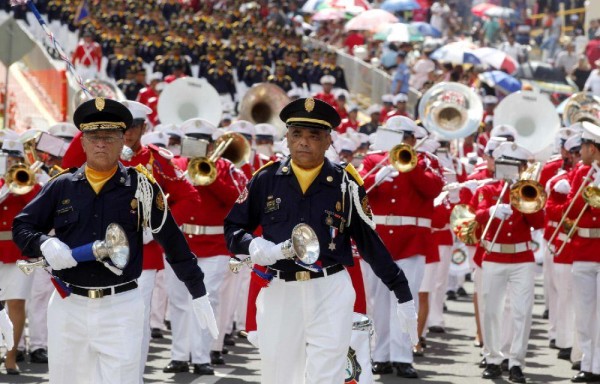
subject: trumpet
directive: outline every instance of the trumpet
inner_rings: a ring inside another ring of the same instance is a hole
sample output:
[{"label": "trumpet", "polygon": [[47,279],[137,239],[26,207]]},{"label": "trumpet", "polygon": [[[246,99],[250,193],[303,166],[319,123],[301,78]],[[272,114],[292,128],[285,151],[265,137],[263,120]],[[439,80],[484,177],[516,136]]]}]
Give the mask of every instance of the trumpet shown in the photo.
[{"label": "trumpet", "polygon": [[251,150],[250,143],[240,134],[232,132],[227,132],[215,141],[216,148],[209,157],[204,156],[191,159],[187,167],[187,171],[192,181],[193,185],[198,186],[206,186],[212,184],[216,179],[217,175],[217,171],[215,163],[219,157],[223,157],[229,160],[237,166],[249,161]]},{"label": "trumpet", "polygon": [[33,188],[36,183],[35,173],[41,168],[42,164],[41,162],[37,162],[32,167],[28,167],[26,164],[20,163],[14,165],[9,168],[6,175],[6,183],[8,186],[10,192],[16,195],[23,195],[29,193]]}]

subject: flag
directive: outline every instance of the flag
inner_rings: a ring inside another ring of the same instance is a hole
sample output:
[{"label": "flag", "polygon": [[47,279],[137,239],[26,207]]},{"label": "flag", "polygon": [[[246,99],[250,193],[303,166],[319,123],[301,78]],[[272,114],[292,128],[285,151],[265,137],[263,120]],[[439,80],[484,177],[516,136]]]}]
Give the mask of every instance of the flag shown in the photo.
[{"label": "flag", "polygon": [[89,10],[88,5],[86,0],[82,0],[79,5],[77,9],[75,17],[75,21],[76,23],[84,19],[89,16]]}]

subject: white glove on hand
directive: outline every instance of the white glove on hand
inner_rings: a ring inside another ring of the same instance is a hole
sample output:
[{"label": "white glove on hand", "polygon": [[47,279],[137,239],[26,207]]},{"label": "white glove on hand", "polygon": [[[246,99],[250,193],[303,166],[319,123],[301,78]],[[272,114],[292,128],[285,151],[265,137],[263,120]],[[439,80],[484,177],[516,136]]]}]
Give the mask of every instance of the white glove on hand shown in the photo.
[{"label": "white glove on hand", "polygon": [[375,184],[378,185],[384,182],[392,182],[394,177],[398,177],[399,173],[393,166],[389,165],[383,167],[376,173],[375,178]]},{"label": "white glove on hand", "polygon": [[14,346],[14,342],[13,325],[7,313],[5,308],[0,311],[0,331],[5,341],[6,346],[8,351],[12,350]]},{"label": "white glove on hand", "polygon": [[268,266],[273,264],[280,260],[285,258],[281,248],[281,244],[276,244],[261,237],[255,237],[251,242],[249,246],[249,251],[252,262],[259,265],[264,266]]},{"label": "white glove on hand", "polygon": [[208,298],[208,292],[207,294],[199,298],[194,299],[192,303],[194,312],[199,323],[201,328],[204,329],[208,328],[209,331],[214,339],[218,339],[219,333],[215,317],[214,312]]},{"label": "white glove on hand", "polygon": [[510,204],[500,204],[494,212],[494,207],[490,207],[490,214],[492,214],[493,212],[494,217],[499,219],[501,220],[505,220],[509,218],[512,214],[513,212],[512,208]]},{"label": "white glove on hand", "polygon": [[450,188],[448,192],[448,201],[453,204],[456,204],[460,202],[460,188]]},{"label": "white glove on hand", "polygon": [[477,180],[467,180],[461,185],[465,188],[468,188],[473,194],[477,188],[478,188],[479,184]]},{"label": "white glove on hand", "polygon": [[412,344],[415,345],[419,342],[419,338],[417,330],[417,315],[414,300],[411,300],[406,302],[397,304],[397,315],[400,321],[401,327],[401,331],[409,334]]},{"label": "white glove on hand", "polygon": [[40,248],[43,255],[47,262],[53,270],[59,270],[74,267],[77,265],[77,261],[73,258],[71,249],[64,243],[58,239],[53,237],[45,241]]},{"label": "white glove on hand", "polygon": [[145,227],[143,231],[143,244],[145,245],[149,243],[153,240],[153,235],[151,230],[149,227]]},{"label": "white glove on hand", "polygon": [[571,191],[571,187],[569,183],[566,179],[560,179],[554,186],[554,191],[561,194],[567,195]]}]

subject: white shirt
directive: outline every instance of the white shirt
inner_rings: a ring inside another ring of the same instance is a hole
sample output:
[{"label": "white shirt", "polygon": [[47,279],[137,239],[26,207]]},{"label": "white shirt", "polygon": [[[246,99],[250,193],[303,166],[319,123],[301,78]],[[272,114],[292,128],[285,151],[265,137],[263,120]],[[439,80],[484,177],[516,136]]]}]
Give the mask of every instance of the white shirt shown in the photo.
[{"label": "white shirt", "polygon": [[411,76],[409,81],[411,86],[415,88],[420,90],[425,82],[426,82],[430,73],[435,70],[435,65],[433,61],[428,58],[424,58],[417,61],[412,68],[413,72],[413,76]]},{"label": "white shirt", "polygon": [[512,57],[515,61],[519,62],[519,58],[523,53],[523,46],[518,43],[514,42],[512,45],[507,41],[503,43],[499,46],[499,50],[505,52],[508,56]]},{"label": "white shirt", "polygon": [[564,72],[569,73],[573,70],[576,65],[578,61],[578,56],[573,51],[570,55],[569,52],[565,50],[558,53],[555,62],[555,67],[563,70]]},{"label": "white shirt", "polygon": [[443,33],[446,28],[446,22],[445,18],[450,14],[450,7],[446,4],[440,4],[439,2],[435,2],[430,8],[431,12],[431,19],[430,24],[441,32]]},{"label": "white shirt", "polygon": [[589,90],[593,95],[598,96],[600,97],[600,69],[594,69],[590,74],[584,86],[584,91]]}]

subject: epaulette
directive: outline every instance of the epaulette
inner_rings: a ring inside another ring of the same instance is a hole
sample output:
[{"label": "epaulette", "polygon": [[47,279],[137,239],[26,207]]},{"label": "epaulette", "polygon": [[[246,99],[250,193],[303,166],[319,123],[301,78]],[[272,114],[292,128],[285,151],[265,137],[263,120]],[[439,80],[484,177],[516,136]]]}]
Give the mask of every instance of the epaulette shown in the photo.
[{"label": "epaulette", "polygon": [[64,169],[50,178],[48,181],[49,182],[50,182],[55,179],[64,174],[69,173],[73,173],[79,168],[73,167],[65,169]]},{"label": "epaulette", "polygon": [[344,170],[352,176],[358,184],[360,186],[362,186],[364,183],[363,179],[361,177],[358,172],[351,163],[349,163],[345,166]]},{"label": "epaulette", "polygon": [[151,151],[157,154],[161,157],[167,160],[171,160],[174,156],[172,152],[165,148],[158,147],[157,145],[153,144],[149,144],[148,147]]},{"label": "epaulette", "polygon": [[142,164],[139,164],[134,167],[134,168],[137,172],[142,174],[153,184],[157,183],[154,177]]},{"label": "epaulette", "polygon": [[267,167],[275,163],[273,162],[275,161],[270,161],[268,162],[258,169],[251,175],[254,176]]}]

